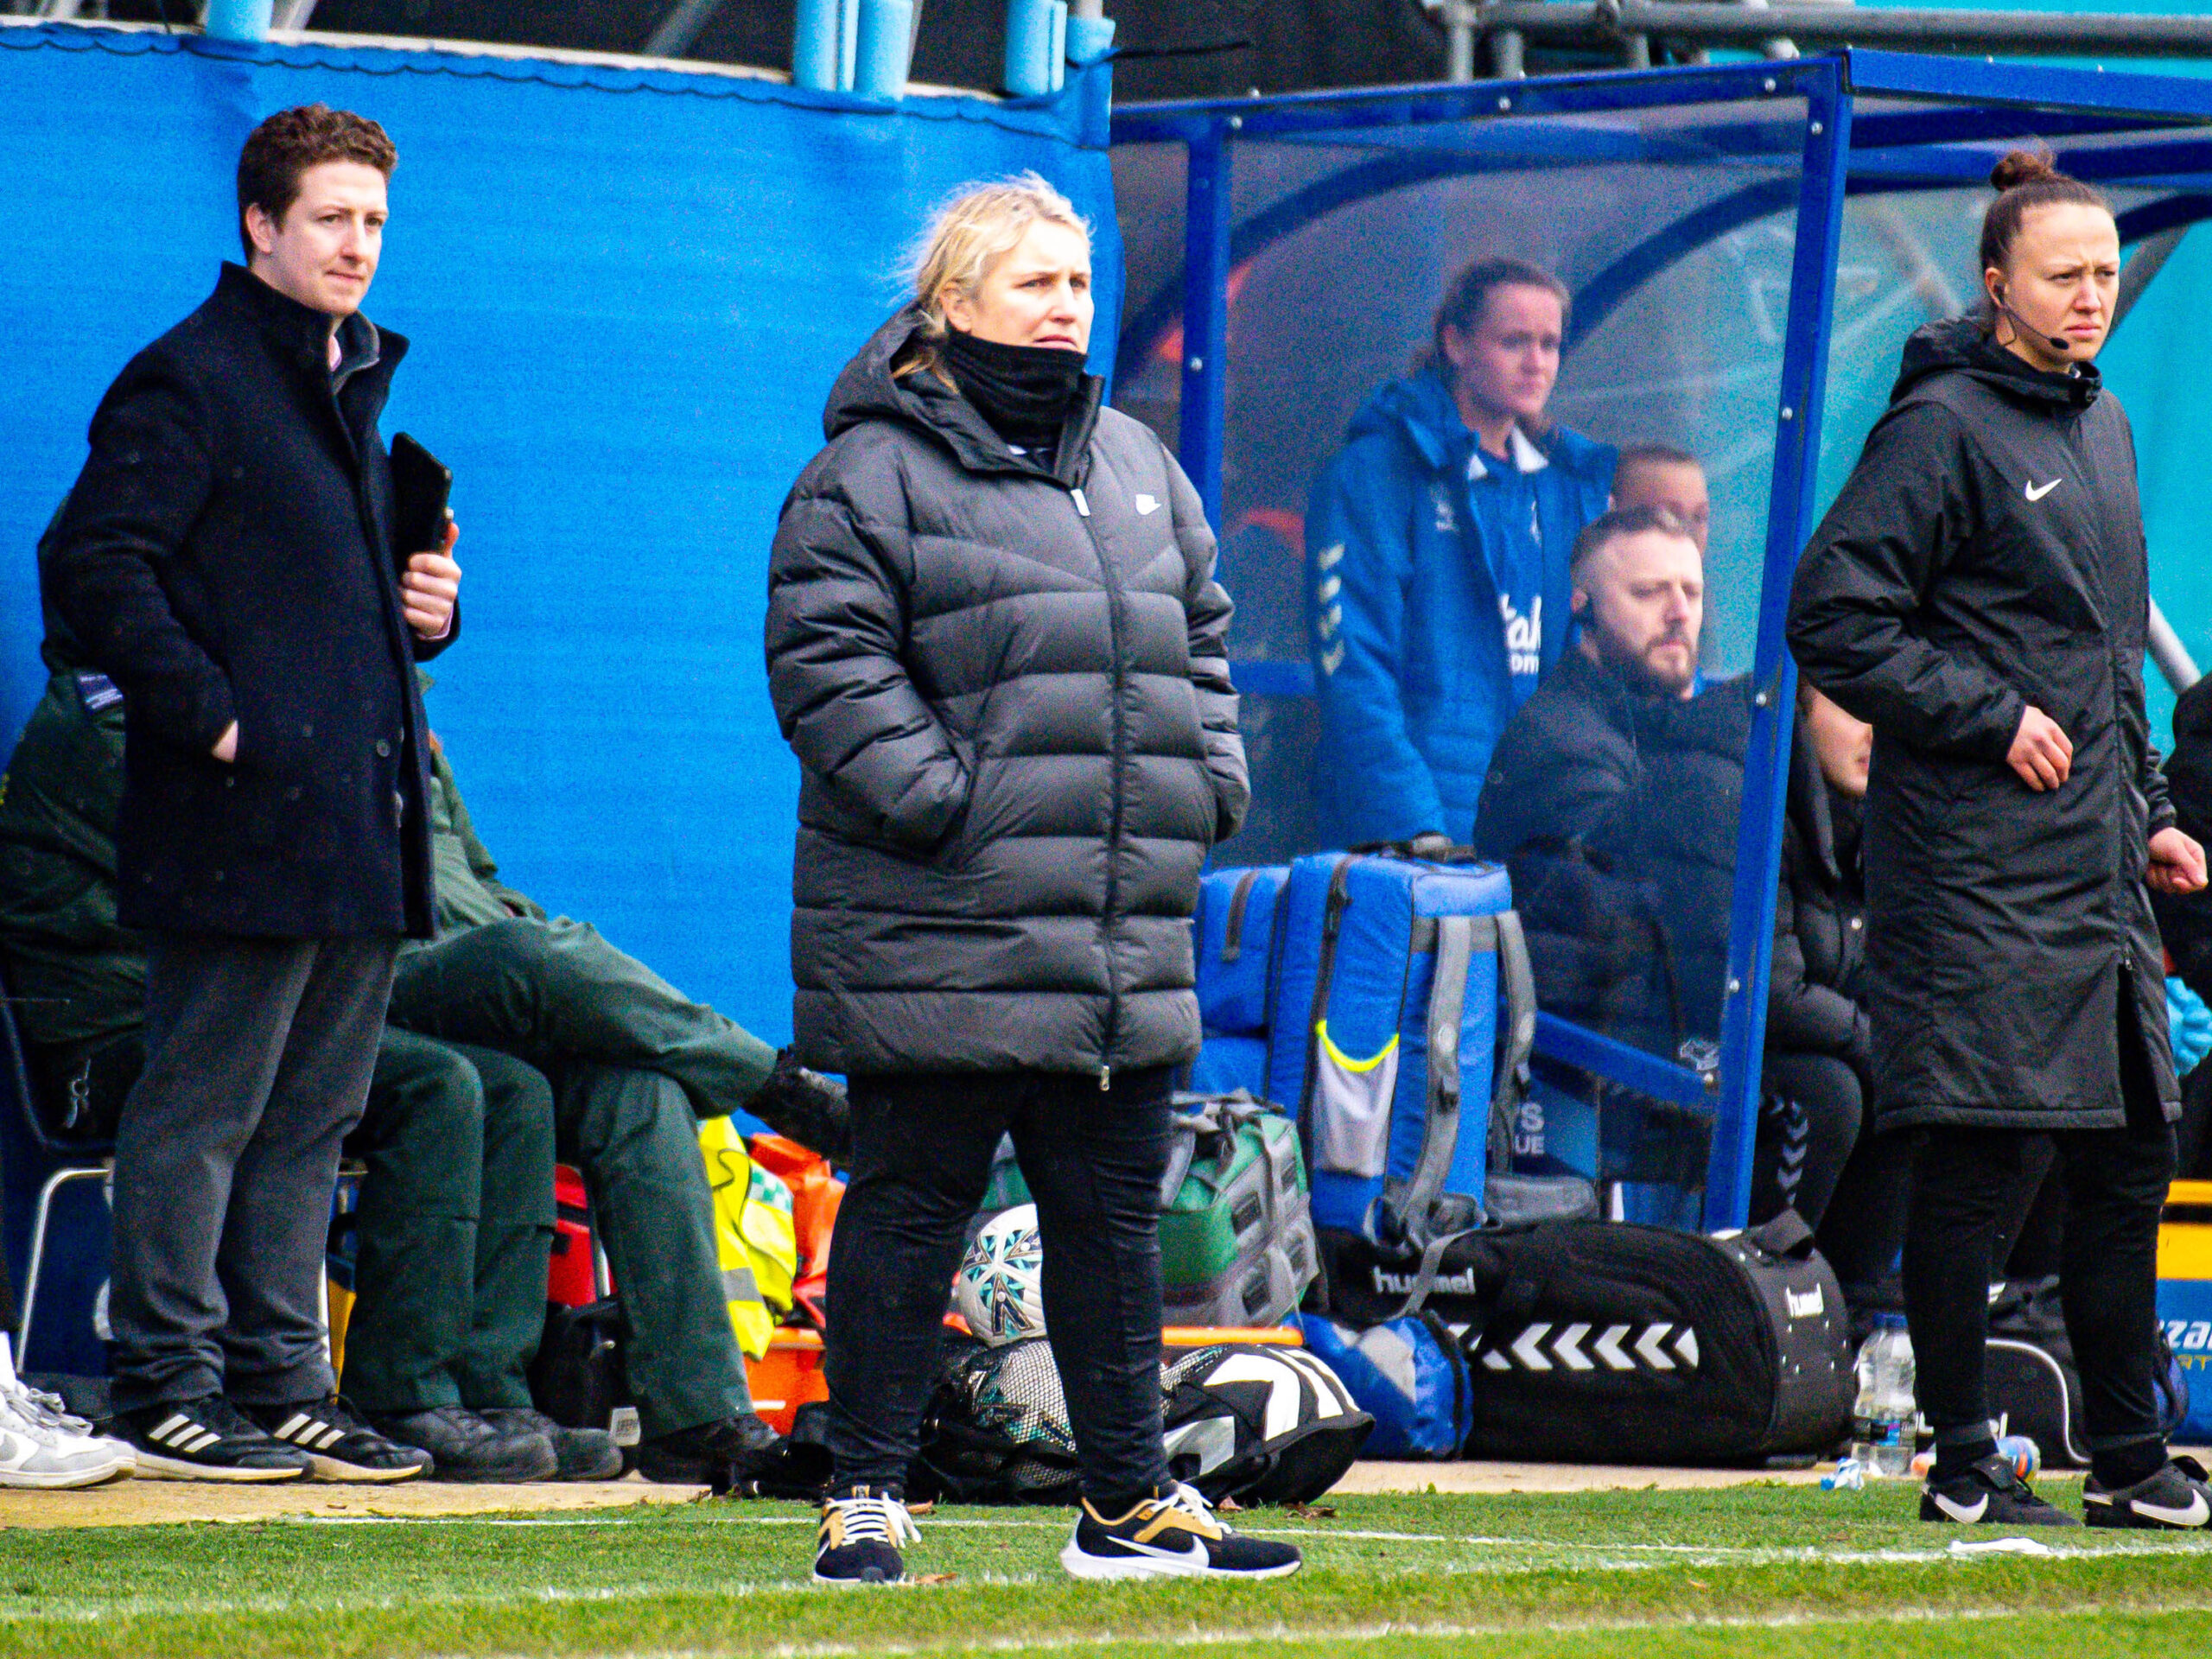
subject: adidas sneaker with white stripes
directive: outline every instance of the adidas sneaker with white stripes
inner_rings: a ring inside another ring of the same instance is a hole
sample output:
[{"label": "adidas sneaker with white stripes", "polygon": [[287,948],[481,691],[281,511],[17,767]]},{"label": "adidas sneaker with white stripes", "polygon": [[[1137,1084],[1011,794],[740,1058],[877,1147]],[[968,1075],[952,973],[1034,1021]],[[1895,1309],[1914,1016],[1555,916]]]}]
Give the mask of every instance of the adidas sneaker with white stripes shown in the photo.
[{"label": "adidas sneaker with white stripes", "polygon": [[312,1471],[312,1459],[304,1451],[271,1437],[247,1420],[223,1395],[213,1395],[186,1402],[163,1402],[118,1414],[114,1432],[135,1450],[138,1478],[270,1483],[304,1479]]},{"label": "adidas sneaker with white stripes", "polygon": [[291,1405],[244,1407],[245,1414],[276,1440],[297,1448],[309,1456],[314,1478],[337,1482],[397,1483],[428,1473],[435,1465],[430,1452],[390,1440],[364,1421],[347,1402],[336,1395]]}]

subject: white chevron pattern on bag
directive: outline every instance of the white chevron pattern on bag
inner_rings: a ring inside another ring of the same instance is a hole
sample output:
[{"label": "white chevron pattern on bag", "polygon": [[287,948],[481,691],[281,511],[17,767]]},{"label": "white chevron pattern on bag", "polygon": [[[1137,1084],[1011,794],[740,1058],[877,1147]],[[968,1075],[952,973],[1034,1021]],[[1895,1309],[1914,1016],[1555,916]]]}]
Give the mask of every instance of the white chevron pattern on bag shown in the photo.
[{"label": "white chevron pattern on bag", "polygon": [[1697,1369],[1700,1353],[1694,1328],[1659,1321],[1639,1327],[1625,1324],[1611,1325],[1592,1340],[1592,1325],[1580,1321],[1557,1328],[1549,1321],[1531,1322],[1509,1342],[1497,1334],[1484,1343],[1478,1357],[1483,1368],[1493,1371],[1548,1372],[1560,1368],[1577,1373],[1595,1371],[1600,1366],[1617,1374],[1643,1369],[1663,1373]]}]

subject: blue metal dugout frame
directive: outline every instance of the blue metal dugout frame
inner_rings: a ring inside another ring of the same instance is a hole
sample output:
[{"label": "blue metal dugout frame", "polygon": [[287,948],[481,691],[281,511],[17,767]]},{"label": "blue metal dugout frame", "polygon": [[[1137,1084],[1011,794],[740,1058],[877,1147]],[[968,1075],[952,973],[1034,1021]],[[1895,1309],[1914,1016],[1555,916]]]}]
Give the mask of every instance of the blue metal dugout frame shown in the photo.
[{"label": "blue metal dugout frame", "polygon": [[[1185,256],[1180,278],[1131,302],[1117,363],[1127,374],[1178,324],[1183,337],[1179,454],[1219,529],[1227,394],[1229,273],[1262,248],[1328,213],[1407,185],[1473,172],[1669,160],[1669,146],[1771,152],[1772,123],[1754,130],[1716,109],[1713,124],[1655,136],[1563,122],[1541,142],[1485,151],[1453,137],[1501,117],[1576,116],[1801,98],[1805,106],[1796,178],[1760,179],[1657,228],[1586,283],[1575,296],[1572,347],[1637,289],[1719,236],[1794,207],[1796,229],[1752,668],[1755,707],[1738,830],[1727,982],[1717,1065],[1707,1072],[1677,1065],[1548,1014],[1539,1016],[1538,1052],[1645,1096],[1711,1117],[1713,1128],[1704,1202],[1706,1226],[1741,1226],[1748,1207],[1796,681],[1783,632],[1790,577],[1813,524],[1835,277],[1846,197],[1958,188],[1985,181],[1997,145],[2032,137],[2052,144],[2066,170],[2101,183],[2165,191],[2119,217],[2124,243],[2212,217],[2212,80],[1853,50],[1790,60],[1125,107],[1113,115],[1114,144],[1181,144],[1186,155]],[[1357,142],[1388,132],[1386,152],[1325,178],[1236,223],[1230,181],[1239,141]],[[1233,664],[1242,690],[1280,696],[1313,695],[1310,665],[1256,661]],[[2141,142],[2081,143],[2132,133]]]}]

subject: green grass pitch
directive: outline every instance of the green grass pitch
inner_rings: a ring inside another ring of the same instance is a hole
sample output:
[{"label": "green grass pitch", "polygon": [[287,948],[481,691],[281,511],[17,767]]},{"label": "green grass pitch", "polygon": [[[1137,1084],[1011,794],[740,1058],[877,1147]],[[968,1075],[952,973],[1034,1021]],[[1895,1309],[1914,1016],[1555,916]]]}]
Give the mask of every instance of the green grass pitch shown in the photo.
[{"label": "green grass pitch", "polygon": [[[2066,1656],[2212,1654],[2212,1537],[2075,1531],[2044,1535],[2054,1554],[1959,1556],[1949,1548],[1986,1535],[1914,1521],[1915,1487],[1891,1483],[1852,1494],[1772,1484],[1711,1491],[1339,1497],[1313,1516],[1252,1510],[1236,1522],[1304,1544],[1307,1569],[1275,1585],[1077,1585],[1055,1562],[1068,1522],[1058,1511],[956,1510],[925,1516],[909,1571],[939,1580],[887,1589],[828,1590],[808,1584],[812,1514],[798,1505],[715,1503],[581,1514],[14,1531],[0,1535],[0,1655],[182,1656],[512,1655],[628,1656],[722,1653],[1207,1652],[1222,1656]],[[2063,1504],[2078,1501],[2073,1483],[2050,1479],[2045,1491]]]}]

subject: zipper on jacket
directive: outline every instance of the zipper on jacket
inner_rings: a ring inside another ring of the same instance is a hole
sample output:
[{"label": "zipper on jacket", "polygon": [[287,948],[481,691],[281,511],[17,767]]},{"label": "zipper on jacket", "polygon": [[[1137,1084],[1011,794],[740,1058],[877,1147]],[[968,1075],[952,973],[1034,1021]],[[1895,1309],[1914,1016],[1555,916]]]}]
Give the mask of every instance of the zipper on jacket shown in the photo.
[{"label": "zipper on jacket", "polygon": [[1113,732],[1112,775],[1113,803],[1109,824],[1107,884],[1101,925],[1109,980],[1109,1006],[1098,1071],[1101,1093],[1111,1091],[1110,1058],[1118,1026],[1119,977],[1115,955],[1113,926],[1122,847],[1125,798],[1122,772],[1126,758],[1126,678],[1122,638],[1122,595],[1116,572],[1098,537],[1084,490],[1071,484],[1068,491],[1093,548],[1108,600],[1110,641],[1115,663],[1111,677]]},{"label": "zipper on jacket", "polygon": [[[2098,607],[2107,619],[2112,619],[2110,570],[2101,536],[2107,487],[2082,431],[2087,412],[2077,413],[2059,435],[2061,446],[2075,456],[2098,512],[2100,531],[2095,570]],[[2120,791],[2123,807],[2129,798],[2140,793],[2139,780],[2126,774],[2132,761],[2126,753],[2128,724],[2123,705],[2121,658],[2108,634],[2104,645],[2109,673],[2109,712],[2120,766]],[[2127,819],[2133,816],[2123,810],[2117,863],[2107,893],[2109,915],[2120,938],[2120,969],[2131,991],[2134,988],[2131,925],[2120,911],[2120,893],[2126,883],[2129,866]],[[2148,576],[2146,558],[2144,582],[2147,608]],[[2148,798],[2142,823],[2148,831]]]}]

